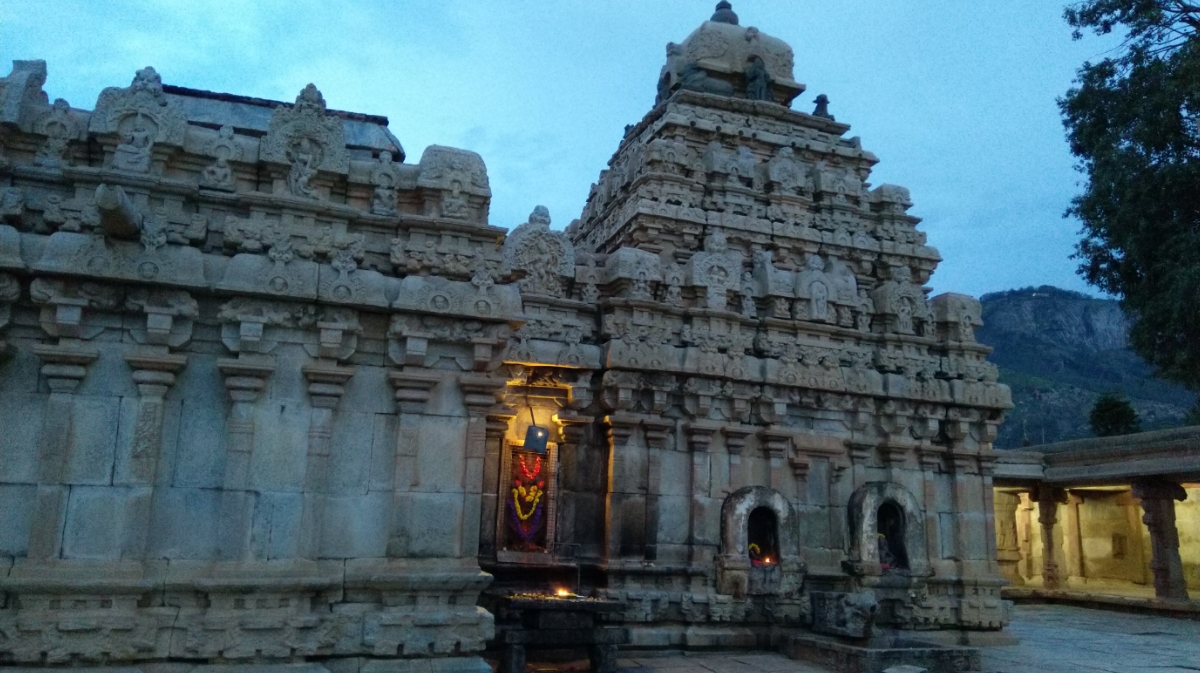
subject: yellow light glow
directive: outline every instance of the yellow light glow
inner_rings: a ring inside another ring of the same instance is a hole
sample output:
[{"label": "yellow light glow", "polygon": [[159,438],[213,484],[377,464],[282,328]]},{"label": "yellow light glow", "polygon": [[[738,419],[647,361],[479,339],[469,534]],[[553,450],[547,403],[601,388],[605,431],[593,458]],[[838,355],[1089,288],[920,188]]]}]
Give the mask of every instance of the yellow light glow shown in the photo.
[{"label": "yellow light glow", "polygon": [[769,556],[764,558],[764,562],[765,564],[769,564],[771,563],[771,559]]},{"label": "yellow light glow", "polygon": [[556,595],[559,597],[567,597],[572,595],[571,592],[564,588],[560,588],[556,590]]}]

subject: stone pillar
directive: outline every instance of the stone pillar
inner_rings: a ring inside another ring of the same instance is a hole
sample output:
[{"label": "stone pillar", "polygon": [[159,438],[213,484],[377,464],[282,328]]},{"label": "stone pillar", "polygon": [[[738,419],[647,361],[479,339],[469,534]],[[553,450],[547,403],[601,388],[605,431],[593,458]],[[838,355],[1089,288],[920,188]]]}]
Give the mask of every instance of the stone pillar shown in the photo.
[{"label": "stone pillar", "polygon": [[745,486],[741,463],[741,455],[744,449],[747,439],[754,430],[746,427],[734,426],[723,428],[722,432],[725,436],[728,458],[729,484],[728,491],[732,493]]},{"label": "stone pillar", "polygon": [[993,479],[996,457],[989,446],[979,457],[979,469],[982,480],[983,511],[986,522],[986,534],[985,539],[987,554],[989,574],[995,575],[1000,574],[998,555],[996,524],[995,516],[986,516],[995,513]]},{"label": "stone pillar", "polygon": [[166,394],[176,381],[177,374],[186,367],[187,356],[163,353],[127,355],[125,359],[133,370],[132,377],[139,392],[138,408],[133,435],[127,481],[132,486],[150,486],[149,491],[138,496],[131,495],[127,512],[127,528],[136,528],[138,533],[131,537],[134,547],[126,551],[133,557],[142,557],[146,555],[156,493],[170,484],[170,466],[162,465],[162,429]]},{"label": "stone pillar", "polygon": [[419,425],[433,388],[441,381],[441,377],[433,372],[418,369],[413,371],[394,371],[389,374],[389,380],[393,386],[397,412],[397,432],[393,502],[388,547],[387,552],[389,557],[402,557],[407,555],[407,533],[400,513],[404,505],[404,494],[408,492],[417,484],[418,474]]},{"label": "stone pillar", "polygon": [[356,370],[352,367],[340,367],[331,362],[320,362],[315,365],[304,366],[301,370],[308,383],[308,390],[311,406],[306,455],[302,520],[300,530],[300,541],[296,556],[313,559],[318,558],[320,553],[325,501],[328,488],[329,462],[334,415],[345,390],[344,386],[353,376]]},{"label": "stone pillar", "polygon": [[1179,540],[1176,522],[1174,502],[1186,500],[1187,494],[1180,484],[1160,479],[1148,479],[1134,482],[1133,487],[1134,496],[1141,500],[1143,520],[1151,535],[1152,558],[1150,564],[1153,574],[1156,597],[1165,600],[1188,600],[1188,594],[1179,551]]},{"label": "stone pillar", "polygon": [[1064,552],[1067,581],[1068,585],[1072,576],[1083,580],[1086,576],[1083,554],[1080,513],[1080,505],[1083,499],[1077,494],[1067,490],[1067,497],[1066,520],[1064,528]]},{"label": "stone pillar", "polygon": [[[477,557],[480,546],[480,520],[487,448],[488,417],[498,406],[506,385],[505,381],[480,374],[463,374],[459,379],[459,384],[468,413],[465,453],[465,468],[462,485],[464,496],[461,547],[461,557]],[[548,535],[547,546],[553,545],[552,535],[557,513],[556,498],[551,498],[546,510]],[[550,478],[546,481],[547,493],[557,494],[557,487],[552,481],[557,472],[551,465]]]},{"label": "stone pillar", "polygon": [[793,524],[799,545],[803,548],[807,546],[808,500],[808,485],[807,480],[810,467],[810,462],[807,456],[793,455],[789,461],[792,468],[792,472],[795,483],[795,492],[793,504],[793,508],[796,514],[796,520]]},{"label": "stone pillar", "polygon": [[72,448],[73,428],[74,394],[87,372],[88,366],[100,356],[94,348],[72,344],[65,346],[34,346],[33,351],[42,361],[41,373],[51,391],[46,404],[39,449],[38,482],[34,512],[28,547],[28,558],[35,561],[56,558],[61,555],[63,531],[69,487],[65,484]]},{"label": "stone pillar", "polygon": [[657,561],[657,543],[659,539],[659,495],[662,491],[662,454],[666,447],[667,441],[675,425],[672,421],[647,415],[641,422],[647,446],[647,462],[645,514],[646,528],[646,543],[643,557],[648,561]]},{"label": "stone pillar", "polygon": [[979,512],[979,504],[970,502],[968,481],[975,478],[975,470],[978,464],[972,454],[955,452],[952,448],[950,455],[950,460],[953,470],[952,494],[955,513],[954,556],[959,562],[960,576],[964,575],[968,563],[973,560],[970,551],[970,542],[969,538],[972,534],[972,521],[971,512]]},{"label": "stone pillar", "polygon": [[847,544],[849,532],[849,522],[847,512],[851,491],[849,487],[851,481],[847,474],[849,470],[849,463],[844,459],[832,456],[829,460],[829,501],[828,506],[830,538],[830,549],[845,549]]},{"label": "stone pillar", "polygon": [[1042,530],[1043,564],[1042,572],[1043,588],[1050,590],[1059,590],[1062,586],[1062,582],[1057,555],[1055,539],[1055,530],[1057,522],[1057,506],[1062,495],[1061,491],[1045,485],[1039,485],[1037,496],[1039,513],[1038,518]]},{"label": "stone pillar", "polygon": [[993,497],[994,526],[995,530],[995,556],[1000,574],[1014,585],[1023,585],[1024,581],[1019,568],[1021,555],[1018,537],[1017,509],[1020,505],[1020,498],[1017,494],[1005,491],[995,491]]},{"label": "stone pillar", "polygon": [[785,462],[791,450],[792,444],[792,433],[780,427],[772,427],[760,430],[759,435],[763,450],[769,458],[770,470],[770,486],[777,491],[783,491],[785,486]]},{"label": "stone pillar", "polygon": [[621,558],[624,552],[630,554],[644,554],[643,545],[637,541],[644,534],[644,499],[642,495],[627,492],[632,488],[629,473],[632,467],[629,457],[629,447],[637,423],[620,412],[605,416],[607,427],[607,441],[609,453],[605,508],[606,512],[605,543],[608,561],[616,561]]},{"label": "stone pillar", "polygon": [[218,558],[225,560],[244,560],[251,549],[249,542],[254,499],[250,489],[250,468],[255,439],[255,404],[275,368],[274,361],[265,356],[255,359],[243,358],[218,360],[217,365],[233,402],[226,423],[227,436],[226,456],[218,540]]},{"label": "stone pillar", "polygon": [[497,538],[498,530],[498,510],[502,499],[499,494],[500,490],[500,472],[504,447],[504,438],[515,415],[511,408],[503,407],[494,410],[486,416],[485,439],[486,443],[484,455],[480,515],[480,543],[479,555],[481,559],[494,559],[499,542]]},{"label": "stone pillar", "polygon": [[937,482],[942,468],[943,448],[932,445],[923,445],[918,450],[918,458],[922,469],[923,503],[925,520],[924,525],[928,559],[932,565],[942,558],[941,540],[937,500]]},{"label": "stone pillar", "polygon": [[711,482],[710,446],[717,429],[715,425],[699,422],[691,422],[684,425],[689,450],[692,456],[691,485],[690,489],[692,502],[689,520],[689,531],[688,540],[691,564],[704,564],[703,544],[707,541],[703,530],[704,524],[705,505],[710,496]]}]

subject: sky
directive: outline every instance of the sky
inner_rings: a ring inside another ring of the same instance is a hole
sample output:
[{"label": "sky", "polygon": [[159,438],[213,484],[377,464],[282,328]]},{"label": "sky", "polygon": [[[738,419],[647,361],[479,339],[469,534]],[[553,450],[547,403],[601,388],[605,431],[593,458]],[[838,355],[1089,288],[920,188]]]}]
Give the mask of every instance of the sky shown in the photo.
[{"label": "sky", "polygon": [[[431,143],[466,148],[483,155],[493,190],[490,223],[508,228],[524,222],[535,205],[546,204],[558,229],[578,216],[593,182],[616,149],[625,128],[651,109],[667,41],[679,42],[712,13],[715,0],[559,0],[551,3],[528,0],[0,0],[0,60],[45,59],[49,70],[46,92],[89,110],[105,86],[127,86],[138,68],[152,64],[167,84],[290,101],[311,81],[334,109],[386,115],[412,163]],[[1056,99],[1068,90],[1081,63],[1102,59],[1116,42],[1093,37],[1074,42],[1056,0],[734,0],[742,24],[788,41],[795,53],[795,79],[809,87],[792,105],[808,112],[817,93],[829,96],[831,112],[880,159],[869,182],[902,184],[911,190],[915,215],[944,260],[930,282],[935,291],[974,294],[1045,284],[1100,295],[1077,276],[1073,252],[1080,224],[1062,216],[1083,181],[1067,148]]]}]

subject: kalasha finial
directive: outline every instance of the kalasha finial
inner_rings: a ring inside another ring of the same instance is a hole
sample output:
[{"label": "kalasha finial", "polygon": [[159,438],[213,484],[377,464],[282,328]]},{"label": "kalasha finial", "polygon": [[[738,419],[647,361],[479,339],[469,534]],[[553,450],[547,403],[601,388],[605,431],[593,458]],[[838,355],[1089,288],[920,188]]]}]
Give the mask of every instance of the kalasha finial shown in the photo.
[{"label": "kalasha finial", "polygon": [[734,25],[738,25],[738,18],[737,14],[733,12],[731,4],[726,0],[721,0],[716,6],[716,10],[710,20],[714,22],[720,22]]},{"label": "kalasha finial", "polygon": [[819,94],[815,100],[816,107],[812,115],[818,117],[825,118],[835,122],[834,116],[829,113],[828,109],[829,99],[825,94]]}]

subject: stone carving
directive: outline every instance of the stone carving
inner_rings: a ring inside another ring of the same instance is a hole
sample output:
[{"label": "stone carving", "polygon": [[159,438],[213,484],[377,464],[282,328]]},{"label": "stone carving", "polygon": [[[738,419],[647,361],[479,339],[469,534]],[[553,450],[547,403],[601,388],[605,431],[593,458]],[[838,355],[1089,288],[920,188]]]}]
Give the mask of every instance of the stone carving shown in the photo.
[{"label": "stone carving", "polygon": [[400,174],[399,169],[393,161],[391,152],[385,151],[380,154],[378,165],[371,170],[371,182],[374,186],[371,212],[378,215],[393,216],[397,214],[397,188],[400,182]]},{"label": "stone carving", "polygon": [[741,253],[729,249],[724,232],[719,228],[715,228],[705,238],[704,251],[696,253],[688,262],[687,268],[690,284],[705,288],[705,308],[725,310],[728,302],[728,291],[738,291],[742,277],[742,267],[743,257]]},{"label": "stone carving", "polygon": [[746,95],[748,99],[774,102],[774,97],[771,90],[772,81],[762,58],[757,55],[752,55],[744,72],[746,83]]},{"label": "stone carving", "polygon": [[260,159],[289,166],[286,181],[287,192],[294,196],[312,199],[320,198],[320,192],[312,182],[321,170],[337,173],[346,173],[349,165],[349,156],[346,150],[342,120],[335,115],[328,114],[323,96],[314,85],[309,84],[299,93],[293,106],[280,106],[275,109],[270,120],[267,135],[261,142]]},{"label": "stone carving", "polygon": [[26,207],[24,192],[20,188],[12,187],[8,187],[0,191],[0,221],[6,224],[19,225],[23,223]]},{"label": "stone carving", "polygon": [[819,633],[856,638],[869,637],[879,608],[878,602],[871,590],[857,593],[823,592],[811,592],[813,630]]},{"label": "stone carving", "polygon": [[836,291],[829,275],[825,273],[826,263],[819,255],[809,255],[806,260],[805,269],[797,274],[796,289],[796,297],[807,301],[794,303],[793,318],[799,320],[810,320],[820,322],[832,322],[831,317],[832,312],[830,302],[836,300]]},{"label": "stone carving", "polygon": [[138,70],[130,86],[124,89],[111,87],[102,91],[90,119],[89,131],[98,134],[114,134],[119,138],[112,157],[112,168],[143,174],[150,170],[155,144],[160,143],[182,146],[186,129],[186,119],[178,104],[168,99],[163,91],[161,78],[151,66]]},{"label": "stone carving", "polygon": [[46,106],[48,98],[42,89],[46,81],[47,73],[46,61],[41,60],[15,60],[13,64],[13,70],[8,76],[0,79],[0,122],[19,126],[27,117],[29,112]]},{"label": "stone carving", "polygon": [[481,157],[473,152],[434,145],[425,149],[420,162],[420,171],[417,183],[419,187],[437,192],[436,213],[430,213],[453,219],[467,219],[471,218],[470,196],[482,197],[485,204],[491,195],[486,169]]},{"label": "stone carving", "polygon": [[528,221],[513,230],[504,243],[502,252],[505,264],[514,271],[523,271],[525,276],[517,282],[523,292],[560,297],[565,297],[563,281],[574,277],[575,273],[574,248],[565,233],[549,230],[550,218],[547,208],[538,205],[530,215]]},{"label": "stone carving", "polygon": [[235,191],[235,184],[231,167],[228,162],[239,160],[241,156],[241,148],[235,140],[233,127],[227,124],[219,129],[218,136],[210,143],[209,154],[216,160],[204,169],[201,178],[201,186],[227,191]]},{"label": "stone carving", "polygon": [[943,333],[945,338],[971,344],[975,341],[974,330],[983,324],[982,319],[982,308],[978,300],[966,295],[946,293],[938,296],[931,302],[934,321],[939,325],[939,331]]},{"label": "stone carving", "polygon": [[835,121],[835,117],[829,113],[828,109],[829,99],[824,93],[817,96],[814,102],[816,106],[812,114],[813,116],[826,119],[830,121]]},{"label": "stone carving", "polygon": [[144,331],[140,328],[132,330],[133,337],[140,343],[178,348],[186,344],[191,338],[193,321],[199,316],[198,304],[190,294],[181,290],[153,290],[145,288],[136,288],[128,292],[124,302],[128,309],[145,313],[147,317]]},{"label": "stone carving", "polygon": [[876,314],[886,319],[886,330],[902,334],[923,334],[930,327],[933,318],[922,290],[911,282],[911,271],[908,266],[900,265],[891,268],[891,278],[870,293]]},{"label": "stone carving", "polygon": [[51,168],[57,168],[69,164],[68,154],[70,142],[79,136],[79,125],[71,114],[70,107],[66,100],[60,98],[55,100],[49,110],[43,113],[34,126],[34,132],[45,136],[45,140],[39,148],[34,158],[35,165]]}]

